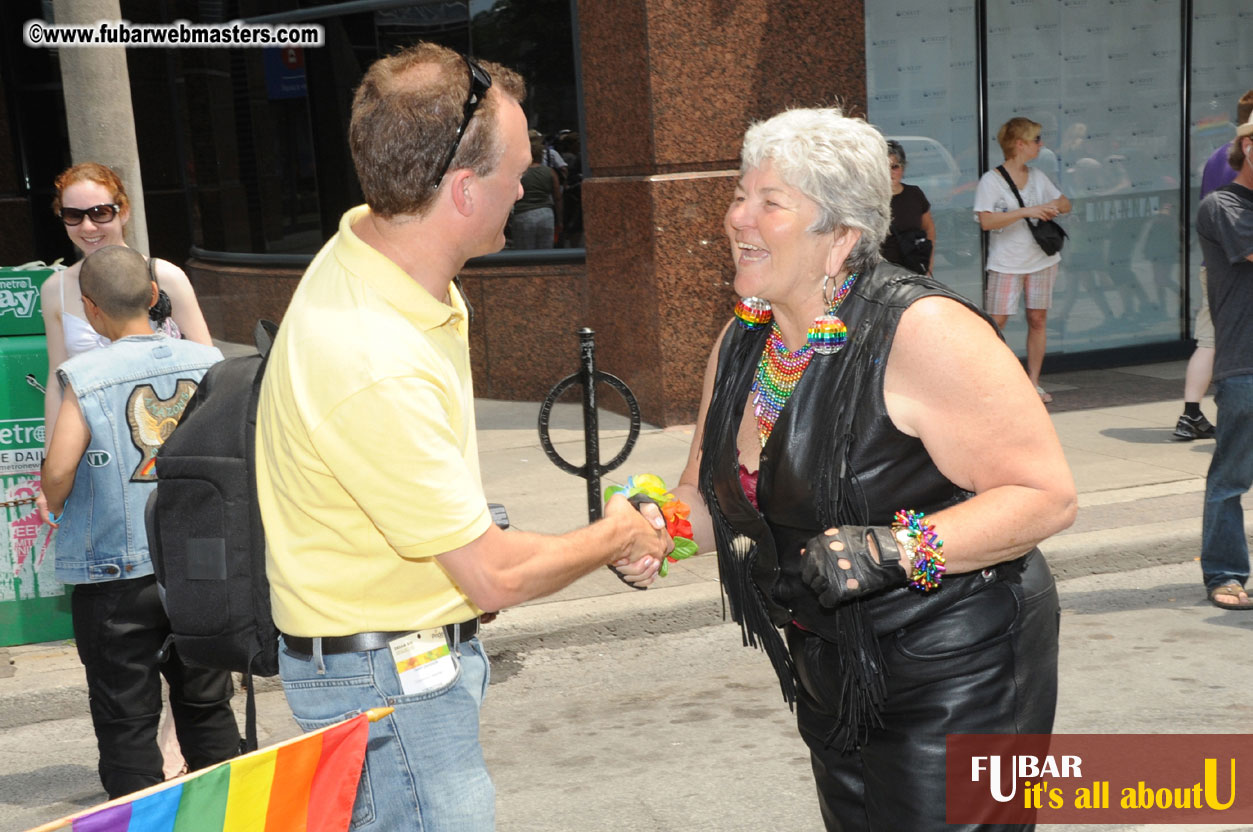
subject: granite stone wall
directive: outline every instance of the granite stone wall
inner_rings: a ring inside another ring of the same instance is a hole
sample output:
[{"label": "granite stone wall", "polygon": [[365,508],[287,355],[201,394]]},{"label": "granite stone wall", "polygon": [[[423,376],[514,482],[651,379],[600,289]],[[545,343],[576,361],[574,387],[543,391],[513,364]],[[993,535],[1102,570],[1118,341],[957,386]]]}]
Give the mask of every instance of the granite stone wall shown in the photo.
[{"label": "granite stone wall", "polygon": [[740,140],[748,125],[788,107],[840,104],[847,110],[864,113],[866,96],[863,5],[857,0],[645,0],[581,0],[578,4],[589,170],[583,189],[587,246],[588,324],[597,332],[598,366],[625,379],[640,399],[645,420],[666,426],[695,420],[704,370],[712,342],[730,317],[734,300],[730,254],[721,223],[737,178]]}]

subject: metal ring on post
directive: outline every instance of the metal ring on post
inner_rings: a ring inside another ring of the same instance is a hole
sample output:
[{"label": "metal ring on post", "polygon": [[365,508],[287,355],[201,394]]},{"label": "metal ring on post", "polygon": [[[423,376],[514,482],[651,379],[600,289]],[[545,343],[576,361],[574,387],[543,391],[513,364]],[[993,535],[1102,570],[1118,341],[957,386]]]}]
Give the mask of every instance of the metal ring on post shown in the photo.
[{"label": "metal ring on post", "polygon": [[[562,394],[581,381],[582,373],[575,373],[559,381],[544,400],[539,411],[538,424],[540,443],[547,457],[559,468],[574,475],[586,478],[588,471],[587,463],[577,467],[559,455],[550,438],[549,425],[552,409]],[[620,452],[609,462],[598,466],[601,473],[611,471],[622,465],[638,440],[641,424],[641,415],[638,401],[626,383],[614,375],[596,370],[595,377],[596,382],[606,384],[620,393],[625,401],[629,411],[629,429],[626,443]]]}]

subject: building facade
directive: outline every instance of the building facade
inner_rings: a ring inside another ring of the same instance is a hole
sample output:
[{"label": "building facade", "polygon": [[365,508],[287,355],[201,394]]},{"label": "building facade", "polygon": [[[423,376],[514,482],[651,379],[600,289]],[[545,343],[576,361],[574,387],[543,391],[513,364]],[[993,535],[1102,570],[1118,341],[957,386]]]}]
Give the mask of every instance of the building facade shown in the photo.
[{"label": "building facade", "polygon": [[[1013,114],[1043,123],[1046,151],[1037,162],[1075,203],[1049,335],[1048,368],[1186,355],[1198,296],[1196,244],[1191,230],[1201,163],[1234,133],[1235,102],[1253,83],[1253,7],[1245,0],[648,0],[464,0],[316,2],[309,0],[121,0],[122,16],[133,22],[315,22],[325,29],[325,45],[315,49],[130,49],[127,55],[152,252],[187,267],[215,336],[246,342],[256,317],[280,319],[304,265],[359,197],[345,139],[352,91],[370,61],[424,38],[521,69],[532,91],[526,107],[532,125],[566,153],[566,232],[549,251],[509,251],[471,263],[461,277],[476,313],[471,342],[479,396],[537,401],[577,364],[577,328],[596,330],[599,365],[630,383],[649,422],[672,425],[694,420],[708,347],[730,314],[732,269],[721,221],[737,177],[739,141],[748,124],[786,107],[839,103],[903,142],[910,158],[905,180],[924,188],[938,225],[936,277],[974,299],[983,293],[982,240],[970,208],[979,173],[1000,161],[994,130]],[[55,22],[57,2],[12,0],[0,5],[0,108],[13,156],[0,159],[0,211],[10,232],[0,238],[0,263],[74,256],[49,207],[52,177],[70,162],[57,51],[24,46],[20,24],[33,17]]]}]

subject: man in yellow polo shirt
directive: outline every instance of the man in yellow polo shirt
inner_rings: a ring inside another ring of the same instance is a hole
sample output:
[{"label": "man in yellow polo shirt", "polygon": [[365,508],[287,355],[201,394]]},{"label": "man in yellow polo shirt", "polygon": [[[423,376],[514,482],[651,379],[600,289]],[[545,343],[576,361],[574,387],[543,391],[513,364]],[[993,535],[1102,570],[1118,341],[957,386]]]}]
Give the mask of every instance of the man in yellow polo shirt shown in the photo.
[{"label": "man in yellow polo shirt", "polygon": [[488,830],[494,825],[494,792],[478,742],[478,714],[488,677],[487,661],[477,637],[478,615],[555,591],[600,566],[612,563],[632,582],[650,583],[671,543],[654,505],[641,514],[619,497],[609,504],[604,520],[561,537],[502,531],[492,523],[480,483],[464,301],[451,281],[468,258],[501,249],[504,226],[531,158],[519,75],[491,62],[480,65],[441,46],[422,43],[372,65],[355,95],[349,139],[366,204],[345,213],[337,233],[314,259],[292,299],[269,359],[259,405],[257,439],[258,494],[266,531],[273,614],[282,635],[280,671],[289,703],[300,726],[309,731],[370,708],[391,705],[395,713],[372,726],[351,828],[375,830]]}]

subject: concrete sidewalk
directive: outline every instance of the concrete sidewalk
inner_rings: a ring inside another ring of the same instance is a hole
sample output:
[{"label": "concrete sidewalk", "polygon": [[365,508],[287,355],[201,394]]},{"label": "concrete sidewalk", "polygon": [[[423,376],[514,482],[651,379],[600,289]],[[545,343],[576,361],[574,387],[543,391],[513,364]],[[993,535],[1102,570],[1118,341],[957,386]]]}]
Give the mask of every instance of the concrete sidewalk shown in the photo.
[{"label": "concrete sidewalk", "polygon": [[[1079,490],[1080,512],[1075,525],[1042,546],[1058,579],[1130,570],[1157,565],[1198,560],[1205,476],[1213,453],[1213,440],[1179,441],[1171,434],[1182,409],[1183,361],[1133,367],[1046,375],[1043,384],[1056,398],[1049,408]],[[685,603],[680,597],[706,599],[717,594],[717,567],[710,555],[672,565],[670,575],[644,594],[625,587],[606,571],[594,573],[560,592],[503,614],[488,630],[493,645],[592,639],[594,634],[616,630],[616,615],[628,616],[647,629],[664,620],[686,629]],[[518,425],[517,412],[529,406],[480,400],[478,411],[481,460],[488,499],[506,503],[514,526],[528,530],[560,532],[587,522],[584,481],[558,471],[539,449],[533,424]],[[621,481],[633,472],[653,472],[673,485],[687,461],[693,427],[645,428],[623,468],[606,476],[606,481]],[[557,406],[552,421],[554,443],[566,458],[579,465],[583,456],[580,412],[573,406]],[[610,414],[601,414],[602,459],[612,458],[625,440],[627,420]],[[1211,398],[1201,404],[1211,419],[1216,415]],[[690,606],[708,615],[708,606],[693,602]],[[1197,595],[1204,597],[1197,566]]]},{"label": "concrete sidewalk", "polygon": [[[1054,394],[1053,419],[1078,484],[1081,511],[1076,525],[1043,546],[1058,579],[1137,569],[1148,565],[1190,562],[1198,557],[1204,481],[1213,448],[1213,441],[1178,442],[1170,435],[1180,411],[1184,361],[1128,368],[1045,375],[1045,386]],[[484,632],[493,650],[517,650],[568,643],[590,643],[626,623],[643,633],[681,630],[718,622],[717,566],[712,557],[704,555],[672,566],[670,576],[645,593],[627,588],[605,569],[596,572],[554,595],[506,612]],[[558,469],[544,455],[537,437],[538,404],[479,400],[477,409],[483,480],[488,499],[506,504],[515,529],[560,533],[588,522],[585,482]],[[86,698],[82,670],[72,643],[52,643],[0,649],[0,729],[86,713]],[[663,429],[644,426],[628,462],[605,478],[605,483],[624,480],[630,472],[653,472],[673,484],[684,466],[692,434],[691,426]],[[577,405],[556,405],[551,422],[551,439],[564,458],[581,465],[583,457],[581,413]],[[601,412],[601,456],[607,460],[616,455],[628,432],[625,418]],[[1197,567],[1196,595],[1203,596]],[[1212,400],[1202,406],[1214,418]]]}]

